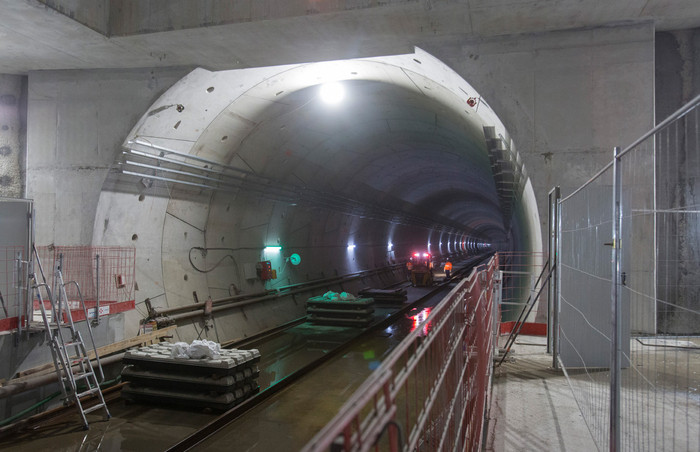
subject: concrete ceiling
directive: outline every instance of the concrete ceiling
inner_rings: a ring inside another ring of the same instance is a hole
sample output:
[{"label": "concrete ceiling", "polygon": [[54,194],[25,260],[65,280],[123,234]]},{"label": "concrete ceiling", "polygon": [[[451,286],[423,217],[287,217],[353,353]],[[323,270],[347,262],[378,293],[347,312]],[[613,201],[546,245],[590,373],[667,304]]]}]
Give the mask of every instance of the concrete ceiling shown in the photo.
[{"label": "concrete ceiling", "polygon": [[0,73],[17,74],[35,70],[143,67],[162,66],[199,66],[214,70],[266,66],[280,64],[410,53],[414,46],[452,36],[462,36],[469,39],[499,35],[602,26],[621,22],[654,20],[658,31],[700,27],[700,3],[696,0],[555,0],[394,0],[381,2],[353,0],[287,0],[233,1],[213,0],[198,2],[183,0],[0,0]]},{"label": "concrete ceiling", "polygon": [[[0,0],[0,73],[25,73],[38,70],[178,66],[201,67],[213,71],[394,55],[406,56],[405,68],[417,61],[413,55],[415,45],[438,44],[444,39],[478,39],[494,36],[613,25],[622,22],[654,21],[659,30],[700,27],[700,4],[697,0],[559,1],[513,0],[333,0],[188,1],[184,0]],[[237,112],[201,123],[193,117],[191,124],[164,105],[152,111],[165,116],[160,134],[141,129],[142,134],[151,138],[204,130],[202,137],[179,137],[174,142],[187,143],[193,153],[220,148],[221,153],[208,158],[230,165],[245,167],[271,181],[312,189],[352,200],[371,210],[398,210],[402,215],[431,219],[446,229],[460,230],[488,241],[504,241],[511,227],[512,206],[526,182],[517,164],[516,153],[509,157],[509,139],[503,130],[501,150],[483,130],[501,121],[480,115],[479,122],[468,123],[472,110],[465,98],[479,94],[451,88],[442,74],[433,78],[441,82],[424,84],[420,77],[407,78],[417,92],[390,87],[400,79],[393,75],[352,78],[352,68],[338,79],[355,79],[357,107],[332,114],[311,108],[309,87],[322,83],[311,71],[300,81],[287,82],[278,90],[266,77],[264,95],[235,96]],[[173,94],[171,105],[185,104],[184,114],[205,109],[200,98],[205,91],[200,87],[188,94]],[[285,91],[286,112],[278,112],[277,94]],[[511,166],[494,172],[493,162],[504,161]],[[227,117],[245,124],[234,138],[234,124]],[[444,99],[436,102],[430,95],[445,90]],[[266,110],[255,110],[264,102]],[[531,217],[537,216],[533,203]]]}]

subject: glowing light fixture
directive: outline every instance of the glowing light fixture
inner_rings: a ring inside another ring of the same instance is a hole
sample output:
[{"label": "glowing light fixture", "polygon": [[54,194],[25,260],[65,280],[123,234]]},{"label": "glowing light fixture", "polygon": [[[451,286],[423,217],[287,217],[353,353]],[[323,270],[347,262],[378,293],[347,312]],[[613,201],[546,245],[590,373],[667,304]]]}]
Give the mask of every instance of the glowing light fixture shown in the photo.
[{"label": "glowing light fixture", "polygon": [[355,245],[353,244],[351,244],[347,246],[348,251],[349,250],[353,250],[355,249]]},{"label": "glowing light fixture", "polygon": [[266,246],[263,251],[266,253],[274,253],[279,252],[283,249],[282,248],[281,246]]},{"label": "glowing light fixture", "polygon": [[321,85],[319,93],[322,100],[326,103],[330,105],[335,105],[340,103],[344,99],[345,95],[345,90],[342,84],[335,82],[330,82],[325,84]]},{"label": "glowing light fixture", "polygon": [[288,262],[295,266],[299,265],[301,261],[301,257],[297,253],[293,253],[288,259]]}]

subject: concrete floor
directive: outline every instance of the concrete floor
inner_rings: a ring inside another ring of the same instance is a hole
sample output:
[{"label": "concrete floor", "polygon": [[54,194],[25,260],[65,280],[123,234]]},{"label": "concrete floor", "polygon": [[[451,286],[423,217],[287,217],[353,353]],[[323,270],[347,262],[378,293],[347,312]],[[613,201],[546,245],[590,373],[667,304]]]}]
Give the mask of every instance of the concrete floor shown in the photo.
[{"label": "concrete floor", "polygon": [[[597,450],[593,438],[574,399],[572,391],[563,373],[552,369],[552,357],[545,352],[546,338],[522,335],[516,342],[513,353],[501,367],[495,367],[491,409],[485,450],[494,452],[511,451],[586,451]],[[634,368],[622,369],[622,409],[622,449],[637,451],[675,450],[700,452],[700,398],[698,392],[700,377],[700,337],[688,337],[683,341],[660,339],[632,339],[631,346]],[[600,443],[607,444],[607,419],[608,375],[605,371],[588,373],[572,369],[569,374],[583,407],[590,415],[589,422]]]},{"label": "concrete floor", "polygon": [[512,451],[576,451],[587,452],[597,449],[572,394],[571,390],[563,373],[552,368],[552,356],[546,353],[546,338],[534,336],[519,336],[506,361],[494,370],[492,401],[485,451],[501,452]]}]

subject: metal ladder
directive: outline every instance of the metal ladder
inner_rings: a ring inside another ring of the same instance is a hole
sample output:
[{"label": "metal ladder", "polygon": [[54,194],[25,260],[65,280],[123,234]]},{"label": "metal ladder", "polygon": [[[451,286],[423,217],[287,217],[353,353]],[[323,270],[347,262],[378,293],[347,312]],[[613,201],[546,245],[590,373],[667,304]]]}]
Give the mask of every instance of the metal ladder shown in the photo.
[{"label": "metal ladder", "polygon": [[[74,280],[64,283],[62,273],[62,256],[55,270],[54,279],[55,293],[48,285],[35,247],[34,254],[43,283],[38,282],[34,272],[29,275],[32,292],[35,292],[39,304],[48,342],[57,374],[59,378],[61,390],[65,405],[74,402],[80,413],[84,428],[89,429],[86,414],[103,408],[106,420],[111,417],[99,384],[104,381],[104,375],[95,344],[90,321],[79,285]],[[100,376],[99,380],[85,346],[81,332],[76,329],[67,301],[66,286],[71,284],[75,285],[85,317],[87,328],[95,355],[96,365]],[[88,395],[92,395],[100,399],[98,403],[88,408],[84,408],[80,398]],[[45,290],[51,309],[49,318],[41,292],[41,287]],[[79,382],[83,382],[87,389],[77,387]]]}]

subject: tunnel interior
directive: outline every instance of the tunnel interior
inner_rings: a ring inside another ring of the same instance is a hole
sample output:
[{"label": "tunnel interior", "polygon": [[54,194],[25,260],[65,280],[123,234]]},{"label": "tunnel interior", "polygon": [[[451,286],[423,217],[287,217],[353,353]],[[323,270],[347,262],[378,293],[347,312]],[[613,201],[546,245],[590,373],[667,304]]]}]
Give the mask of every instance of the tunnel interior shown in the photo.
[{"label": "tunnel interior", "polygon": [[[106,226],[110,217],[121,211],[148,210],[134,223],[131,244],[137,246],[137,271],[143,273],[144,291],[152,284],[165,291],[159,302],[167,307],[191,303],[193,291],[216,298],[244,292],[274,289],[322,278],[403,263],[415,250],[426,250],[436,256],[500,250],[540,251],[538,221],[532,188],[506,131],[484,99],[467,83],[425,52],[402,56],[263,69],[250,75],[237,71],[210,72],[198,68],[162,96],[133,129],[103,191],[95,231],[102,242],[124,241],[129,232]],[[268,259],[278,278],[265,282],[255,277],[255,264]],[[333,105],[324,100],[321,91],[336,81],[342,87],[343,99]],[[246,313],[246,321],[264,328],[271,311],[260,306],[260,313]],[[294,316],[299,306],[276,308],[275,316]],[[292,253],[300,257],[300,262],[289,261]]]}]

